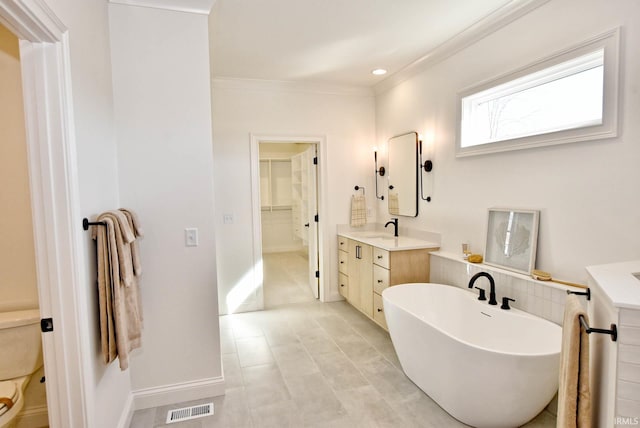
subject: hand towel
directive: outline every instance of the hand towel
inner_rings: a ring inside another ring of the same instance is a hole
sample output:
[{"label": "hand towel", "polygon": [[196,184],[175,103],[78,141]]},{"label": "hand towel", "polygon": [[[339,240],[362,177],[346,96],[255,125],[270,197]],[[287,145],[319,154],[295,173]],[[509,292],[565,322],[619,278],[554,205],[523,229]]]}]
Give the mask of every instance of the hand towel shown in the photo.
[{"label": "hand towel", "polygon": [[[141,238],[144,236],[143,231],[141,227],[139,219],[136,213],[132,210],[128,209],[120,208],[120,210],[126,217],[128,221],[130,228],[133,232],[136,238]],[[139,276],[142,274],[141,260],[139,250],[138,239],[135,239],[131,244],[131,254],[134,272],[134,275]]]},{"label": "hand towel", "polygon": [[557,427],[562,428],[591,428],[591,401],[589,381],[589,335],[582,327],[579,317],[583,316],[588,324],[588,318],[576,295],[569,295],[565,301],[559,383]]},{"label": "hand towel", "polygon": [[364,195],[353,195],[351,201],[351,227],[358,227],[366,225],[366,201]]},{"label": "hand towel", "polygon": [[395,192],[390,192],[388,195],[388,206],[389,214],[394,215],[399,215],[399,203],[398,194]]}]

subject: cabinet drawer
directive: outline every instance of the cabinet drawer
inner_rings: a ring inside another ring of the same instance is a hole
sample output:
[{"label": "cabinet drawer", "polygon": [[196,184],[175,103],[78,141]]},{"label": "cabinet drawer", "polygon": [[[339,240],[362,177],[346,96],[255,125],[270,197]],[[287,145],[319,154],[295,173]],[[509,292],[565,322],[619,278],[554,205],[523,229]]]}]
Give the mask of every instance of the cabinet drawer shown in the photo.
[{"label": "cabinet drawer", "polygon": [[373,260],[374,264],[378,265],[387,269],[389,269],[389,252],[385,250],[375,247],[374,246],[373,256]]},{"label": "cabinet drawer", "polygon": [[342,237],[343,236],[338,236],[338,249],[344,251],[348,251],[348,238]]},{"label": "cabinet drawer", "polygon": [[388,330],[386,319],[384,314],[383,301],[380,295],[374,293],[373,298],[374,305],[373,312],[373,320],[386,330]]},{"label": "cabinet drawer", "polygon": [[339,266],[339,272],[346,275],[348,274],[348,253],[344,251],[338,251],[338,255],[339,261],[338,260]]},{"label": "cabinet drawer", "polygon": [[383,290],[389,286],[389,270],[377,265],[373,265],[373,285],[375,293],[381,294]]},{"label": "cabinet drawer", "polygon": [[342,273],[339,273],[339,291],[340,295],[344,297],[345,299],[348,298],[348,276]]}]

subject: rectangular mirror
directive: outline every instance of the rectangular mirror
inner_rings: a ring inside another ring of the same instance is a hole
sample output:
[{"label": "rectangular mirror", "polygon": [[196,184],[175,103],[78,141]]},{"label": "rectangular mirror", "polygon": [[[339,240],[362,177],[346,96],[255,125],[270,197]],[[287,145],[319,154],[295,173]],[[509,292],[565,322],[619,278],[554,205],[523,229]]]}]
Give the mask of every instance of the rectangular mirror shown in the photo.
[{"label": "rectangular mirror", "polygon": [[418,215],[418,150],[418,133],[412,132],[391,138],[388,143],[388,182],[389,186],[388,195],[388,210],[391,215],[395,215],[415,217]]}]

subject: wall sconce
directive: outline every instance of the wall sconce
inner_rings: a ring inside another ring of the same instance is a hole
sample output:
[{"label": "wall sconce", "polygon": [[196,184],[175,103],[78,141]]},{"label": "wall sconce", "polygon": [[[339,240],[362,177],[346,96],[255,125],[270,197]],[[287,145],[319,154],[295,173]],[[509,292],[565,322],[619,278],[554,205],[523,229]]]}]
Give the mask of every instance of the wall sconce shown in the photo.
[{"label": "wall sconce", "polygon": [[422,161],[422,146],[423,142],[421,138],[419,141],[419,153],[420,161],[419,159],[420,179],[421,195],[421,199],[430,202],[431,200],[431,196],[424,196],[424,192],[423,175],[422,170],[428,173],[432,171],[433,167],[433,161],[429,160]]},{"label": "wall sconce", "polygon": [[378,169],[377,158],[377,150],[378,149],[374,148],[374,152],[375,174],[376,199],[384,200],[384,196],[378,196],[378,180],[377,178],[379,174],[382,178],[385,174],[385,170],[384,166],[379,167]]}]

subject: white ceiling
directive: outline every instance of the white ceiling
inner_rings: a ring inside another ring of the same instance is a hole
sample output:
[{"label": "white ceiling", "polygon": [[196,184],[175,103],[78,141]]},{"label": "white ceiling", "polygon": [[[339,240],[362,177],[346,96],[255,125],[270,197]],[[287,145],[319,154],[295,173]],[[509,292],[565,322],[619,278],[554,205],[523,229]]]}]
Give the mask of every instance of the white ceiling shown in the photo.
[{"label": "white ceiling", "polygon": [[212,60],[212,74],[216,77],[316,82],[346,85],[373,86],[387,76],[373,76],[370,71],[379,67],[389,70],[388,76],[421,58],[449,39],[501,8],[517,1],[511,0],[229,0],[217,0],[210,16]]}]

